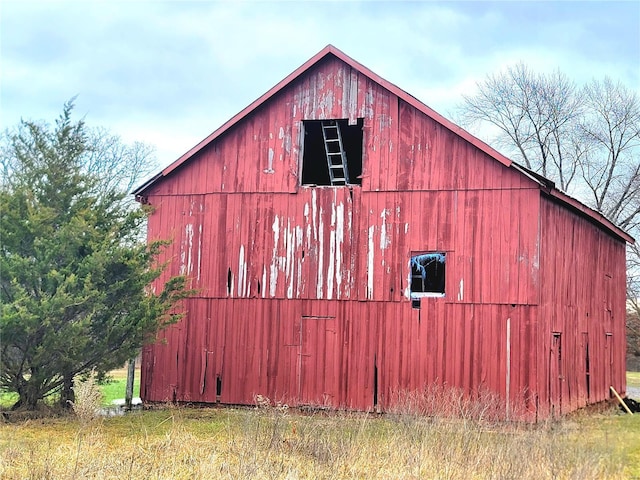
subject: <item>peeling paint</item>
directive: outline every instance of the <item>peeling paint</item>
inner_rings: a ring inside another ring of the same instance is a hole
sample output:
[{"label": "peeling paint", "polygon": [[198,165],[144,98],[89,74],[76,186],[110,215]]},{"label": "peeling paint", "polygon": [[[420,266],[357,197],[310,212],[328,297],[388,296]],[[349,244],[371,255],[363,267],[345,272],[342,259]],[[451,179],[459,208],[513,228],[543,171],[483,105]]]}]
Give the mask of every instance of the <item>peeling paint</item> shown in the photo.
[{"label": "peeling paint", "polygon": [[[319,222],[318,231],[319,235],[317,241],[318,262],[317,285],[317,298],[322,300],[323,296],[323,271],[324,249],[324,226],[322,221]],[[323,210],[320,207],[320,218],[322,218],[322,214]],[[314,200],[314,207],[315,205],[315,198]]]},{"label": "peeling paint", "polygon": [[179,274],[182,275],[187,275],[191,274],[192,270],[192,258],[193,236],[193,224],[189,223],[185,225],[185,229],[184,236],[181,247]]},{"label": "peeling paint", "polygon": [[389,211],[387,209],[383,209],[380,216],[382,220],[380,235],[380,250],[384,250],[390,247],[391,241],[387,232],[387,228],[386,219],[389,215]]},{"label": "peeling paint", "polygon": [[197,263],[196,280],[199,282],[201,274],[201,270],[202,248],[202,230],[203,228],[201,223],[198,227],[198,242]]},{"label": "peeling paint", "polygon": [[312,215],[313,233],[313,237],[314,241],[318,241],[317,222],[317,197],[315,188],[312,192]]},{"label": "peeling paint", "polygon": [[296,275],[294,257],[295,248],[297,243],[295,237],[297,228],[291,228],[290,219],[287,222],[286,240],[287,244],[286,269],[286,277],[288,281],[287,290],[287,298],[293,298],[293,291],[295,276]]},{"label": "peeling paint", "polygon": [[340,203],[336,208],[336,243],[335,247],[336,281],[336,298],[340,298],[341,294],[342,280],[342,272],[343,268],[342,261],[342,247],[344,239],[344,204]]},{"label": "peeling paint", "polygon": [[457,296],[458,301],[463,301],[464,299],[464,280],[462,279],[460,279],[459,285],[458,298]]},{"label": "peeling paint", "polygon": [[[296,279],[297,277],[296,292],[296,298],[300,297],[303,280],[302,270],[302,266],[303,260],[302,256],[298,256],[297,261],[297,272]],[[303,230],[301,226],[296,226],[295,232],[296,240],[296,251],[300,251],[300,247],[302,246],[303,242]]]},{"label": "peeling paint", "polygon": [[367,270],[367,299],[372,299],[373,297],[374,268],[374,238],[375,226],[373,225],[368,228],[368,247]]},{"label": "peeling paint", "polygon": [[274,151],[273,148],[269,148],[268,151],[268,167],[262,171],[267,174],[272,174],[275,172],[273,168]]},{"label": "peeling paint", "polygon": [[270,268],[270,278],[269,293],[271,297],[275,297],[276,295],[277,280],[278,274],[278,245],[280,233],[280,228],[279,219],[276,214],[274,221],[272,225],[273,237],[273,245],[272,262]]},{"label": "peeling paint", "polygon": [[244,245],[241,245],[239,252],[238,277],[238,285],[237,296],[241,297],[245,296],[246,290],[246,281],[247,265],[244,258],[245,252]]}]

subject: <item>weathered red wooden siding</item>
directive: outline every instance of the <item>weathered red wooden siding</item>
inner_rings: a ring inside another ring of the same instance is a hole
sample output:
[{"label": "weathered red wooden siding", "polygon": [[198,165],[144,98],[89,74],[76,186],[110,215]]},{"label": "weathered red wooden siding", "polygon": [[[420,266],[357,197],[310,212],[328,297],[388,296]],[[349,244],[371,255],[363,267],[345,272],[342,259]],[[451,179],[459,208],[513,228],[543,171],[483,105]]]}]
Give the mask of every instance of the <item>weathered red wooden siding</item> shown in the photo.
[{"label": "weathered red wooden siding", "polygon": [[[150,197],[155,209],[149,228],[175,241],[163,260],[171,260],[167,274],[188,274],[200,294],[187,303],[188,318],[166,332],[166,338],[145,353],[145,365],[158,365],[152,372],[145,370],[143,393],[145,399],[237,403],[251,403],[255,394],[290,403],[319,403],[358,409],[386,408],[400,389],[418,389],[439,381],[473,391],[482,388],[507,394],[507,341],[511,350],[509,391],[512,402],[526,403],[525,386],[530,384],[536,369],[530,344],[535,340],[531,331],[537,297],[538,222],[525,223],[522,212],[529,218],[537,217],[539,193],[533,189],[400,192],[363,192],[357,187],[351,191],[345,188],[301,188],[297,194],[220,194]],[[428,249],[448,251],[446,298],[423,299],[421,310],[413,309],[406,295],[410,252]],[[490,274],[484,269],[501,264],[500,274]],[[217,378],[222,384],[219,398],[215,397]],[[500,211],[488,215],[482,223],[482,212]],[[507,323],[511,324],[511,339],[507,338]]]},{"label": "weathered red wooden siding", "polygon": [[448,251],[445,303],[519,304],[538,304],[538,221],[539,193],[535,189],[398,192],[362,192],[359,188],[300,188],[297,194],[219,194],[153,197],[154,212],[149,231],[158,231],[153,237],[173,239],[173,246],[163,260],[172,261],[166,275],[188,274],[201,297],[215,297],[407,301],[410,252],[429,250]]},{"label": "weathered red wooden siding", "polygon": [[[487,389],[505,396],[509,387],[512,409],[534,412],[533,396],[520,386],[535,383],[537,358],[529,347],[534,336],[534,308],[529,306],[459,304],[450,306],[435,299],[425,301],[421,310],[413,310],[407,302],[350,302],[309,300],[305,301],[246,299],[193,299],[188,302],[189,315],[184,321],[163,333],[162,340],[144,352],[144,366],[155,365],[153,369],[145,370],[142,395],[146,400],[159,401],[221,402],[232,404],[252,404],[257,394],[291,405],[308,404],[365,410],[390,407],[398,392],[422,389],[436,383],[459,387],[471,392]],[[221,381],[220,397],[216,397],[217,378]]]},{"label": "weathered red wooden siding", "polygon": [[[505,166],[344,62],[329,55],[150,188],[144,194],[155,210],[149,221],[149,237],[174,240],[161,259],[171,264],[158,284],[170,275],[187,274],[199,294],[186,303],[187,317],[161,334],[161,341],[143,351],[142,397],[148,401],[179,401],[251,403],[257,394],[290,404],[311,403],[358,409],[389,408],[398,392],[441,382],[473,392],[484,388],[498,393],[526,416],[544,415],[584,402],[579,380],[562,397],[551,391],[549,350],[553,331],[570,333],[573,327],[564,306],[569,298],[592,303],[584,311],[596,311],[597,297],[587,287],[578,298],[565,291],[586,274],[566,257],[566,267],[556,270],[559,247],[573,253],[605,250],[613,265],[620,265],[620,243],[600,232],[596,242],[586,222],[562,208],[541,200],[539,184],[515,170]],[[363,117],[363,186],[343,187],[306,187],[299,184],[302,120]],[[447,251],[445,298],[423,298],[420,310],[412,308],[407,289],[412,251]],[[587,328],[594,359],[605,348],[617,348],[624,334],[618,331],[606,342]],[[593,382],[620,384],[618,371],[605,378],[605,366],[593,364]],[[578,347],[563,337],[563,358],[566,362]],[[579,232],[583,242],[572,245],[565,232]],[[618,271],[609,290],[620,293]],[[561,275],[575,275],[569,286],[561,285]],[[590,401],[606,394],[592,387]],[[611,301],[619,308],[619,293]]]},{"label": "weathered red wooden siding", "polygon": [[[542,412],[564,413],[586,405],[611,398],[610,385],[620,392],[625,392],[625,351],[626,347],[625,318],[626,279],[625,272],[625,242],[616,239],[585,219],[573,214],[564,207],[547,198],[543,198],[541,214],[542,235],[541,252],[543,278],[541,284],[540,325],[537,339],[540,351],[547,354],[541,355],[537,389],[541,398],[550,398],[540,406]],[[554,334],[560,335],[560,349],[554,339]],[[589,379],[587,382],[587,348],[589,357]]]}]

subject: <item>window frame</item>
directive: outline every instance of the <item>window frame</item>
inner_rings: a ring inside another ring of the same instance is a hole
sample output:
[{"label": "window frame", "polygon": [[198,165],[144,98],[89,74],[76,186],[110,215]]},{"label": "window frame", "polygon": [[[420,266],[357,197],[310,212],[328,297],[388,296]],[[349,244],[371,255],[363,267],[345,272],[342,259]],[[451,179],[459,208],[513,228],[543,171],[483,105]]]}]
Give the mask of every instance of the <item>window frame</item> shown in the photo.
[{"label": "window frame", "polygon": [[[442,298],[446,296],[446,272],[447,254],[448,252],[442,250],[434,251],[412,251],[410,254],[410,258],[408,263],[409,269],[408,283],[409,299],[413,300],[423,298]],[[414,291],[413,288],[414,279],[418,277],[414,272],[414,259],[423,256],[427,256],[442,257],[442,261],[434,260],[443,265],[442,280],[438,282],[443,286],[440,288],[427,291]]]}]

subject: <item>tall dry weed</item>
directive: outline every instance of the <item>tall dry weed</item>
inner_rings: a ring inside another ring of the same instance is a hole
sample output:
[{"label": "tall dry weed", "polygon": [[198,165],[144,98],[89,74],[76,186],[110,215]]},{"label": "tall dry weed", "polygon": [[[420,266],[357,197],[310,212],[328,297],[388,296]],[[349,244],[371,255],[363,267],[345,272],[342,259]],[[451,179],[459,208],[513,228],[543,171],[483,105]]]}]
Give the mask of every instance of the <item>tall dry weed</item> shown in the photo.
[{"label": "tall dry weed", "polygon": [[75,400],[71,404],[73,411],[80,421],[85,424],[90,423],[100,417],[102,405],[103,395],[100,387],[97,382],[95,373],[91,372],[86,378],[76,379],[74,387]]}]

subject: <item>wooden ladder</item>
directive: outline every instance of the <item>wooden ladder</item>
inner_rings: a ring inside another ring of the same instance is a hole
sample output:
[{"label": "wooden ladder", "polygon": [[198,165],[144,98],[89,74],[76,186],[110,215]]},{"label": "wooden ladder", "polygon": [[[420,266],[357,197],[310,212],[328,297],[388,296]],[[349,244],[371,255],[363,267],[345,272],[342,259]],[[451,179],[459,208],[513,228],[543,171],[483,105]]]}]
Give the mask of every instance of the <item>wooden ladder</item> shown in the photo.
[{"label": "wooden ladder", "polygon": [[343,145],[341,132],[337,121],[333,120],[321,121],[324,142],[330,180],[330,185],[345,185],[349,184],[349,178],[347,166],[347,160]]}]

